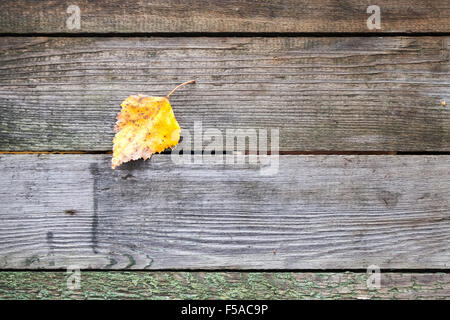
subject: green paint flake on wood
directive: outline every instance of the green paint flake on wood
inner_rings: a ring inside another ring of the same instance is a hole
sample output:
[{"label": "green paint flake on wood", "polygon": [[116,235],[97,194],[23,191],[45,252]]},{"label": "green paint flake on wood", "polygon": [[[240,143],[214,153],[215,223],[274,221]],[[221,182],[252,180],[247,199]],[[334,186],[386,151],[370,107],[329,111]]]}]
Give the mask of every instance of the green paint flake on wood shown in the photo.
[{"label": "green paint flake on wood", "polygon": [[252,272],[122,272],[115,271],[103,272],[81,272],[81,290],[68,290],[67,285],[68,274],[64,272],[0,272],[0,299],[450,299],[450,273],[382,273],[381,289],[368,291],[366,284],[367,275],[363,273],[344,272],[340,273]]}]

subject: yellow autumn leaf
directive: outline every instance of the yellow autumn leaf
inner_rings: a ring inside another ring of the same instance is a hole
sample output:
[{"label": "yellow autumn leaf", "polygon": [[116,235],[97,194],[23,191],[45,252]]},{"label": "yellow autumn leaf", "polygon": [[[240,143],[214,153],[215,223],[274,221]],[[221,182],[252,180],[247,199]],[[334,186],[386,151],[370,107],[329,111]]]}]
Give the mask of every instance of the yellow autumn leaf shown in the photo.
[{"label": "yellow autumn leaf", "polygon": [[180,127],[176,119],[171,106],[169,102],[168,97],[179,88],[189,83],[196,83],[192,80],[178,86],[165,97],[152,97],[140,95],[133,95],[124,100],[121,105],[121,112],[118,114],[115,129],[116,134],[113,141],[113,148],[112,167],[113,169],[125,162],[141,158],[146,159],[150,158],[153,154],[162,152],[168,148],[173,148],[178,144],[180,137]]}]

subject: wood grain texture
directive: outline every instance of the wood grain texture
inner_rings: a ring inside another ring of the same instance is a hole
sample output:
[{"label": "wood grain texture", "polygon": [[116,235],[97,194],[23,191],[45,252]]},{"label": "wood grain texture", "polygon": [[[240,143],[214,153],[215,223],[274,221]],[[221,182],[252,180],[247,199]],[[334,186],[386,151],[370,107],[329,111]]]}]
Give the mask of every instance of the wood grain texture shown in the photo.
[{"label": "wood grain texture", "polygon": [[450,101],[449,37],[369,37],[307,38],[290,37],[220,38],[92,38],[2,37],[0,44],[0,150],[19,151],[74,150],[107,151],[112,149],[113,128],[120,103],[129,95],[138,93],[163,96],[179,83],[192,79],[197,80],[197,84],[186,87],[170,97],[179,124],[193,134],[194,121],[202,121],[204,130],[214,128],[224,133],[226,129],[280,129],[280,151],[317,150],[382,151],[450,151],[450,108],[441,106],[441,101]]},{"label": "wood grain texture", "polygon": [[381,286],[378,290],[367,289],[368,276],[364,273],[331,273],[327,272],[311,273],[289,272],[278,273],[274,272],[142,272],[113,271],[107,272],[88,272],[81,272],[81,289],[70,291],[67,287],[68,274],[64,272],[0,272],[0,299],[151,299],[155,300],[178,299],[268,299],[272,300],[285,299],[412,299],[450,299],[450,273],[403,273],[381,272]]},{"label": "wood grain texture", "polygon": [[450,260],[449,180],[450,156],[280,156],[278,173],[271,175],[261,175],[262,164],[178,164],[173,162],[170,155],[155,156],[151,161],[137,161],[123,165],[114,171],[110,169],[111,155],[0,155],[0,268],[41,269],[64,269],[71,265],[89,269],[349,269],[366,268],[374,263],[382,268],[435,269],[448,269]]},{"label": "wood grain texture", "polygon": [[[348,0],[344,1],[330,0],[266,0],[262,1],[250,0],[227,1],[177,0],[130,1],[108,0],[99,1],[79,0],[73,3],[61,0],[45,1],[19,0],[3,0],[0,4],[0,32],[27,33],[37,33],[41,32],[60,33],[92,32],[99,33],[157,33],[214,32],[268,32],[295,32],[299,33],[316,32],[370,32],[365,22],[370,16],[366,9],[375,2],[368,0]],[[377,3],[381,10],[381,29],[374,32],[450,32],[450,6],[447,0],[398,0]],[[81,29],[69,29],[65,21],[72,15],[66,12],[70,4],[78,5],[81,12]]]}]

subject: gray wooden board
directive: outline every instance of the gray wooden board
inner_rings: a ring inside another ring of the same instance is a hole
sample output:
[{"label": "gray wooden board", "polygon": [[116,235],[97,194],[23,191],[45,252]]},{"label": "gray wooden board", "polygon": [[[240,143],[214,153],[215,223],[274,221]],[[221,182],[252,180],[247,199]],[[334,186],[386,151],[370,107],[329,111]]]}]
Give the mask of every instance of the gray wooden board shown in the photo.
[{"label": "gray wooden board", "polygon": [[192,133],[194,121],[201,121],[204,129],[217,128],[224,134],[226,129],[280,129],[280,151],[330,150],[369,151],[450,151],[450,108],[441,106],[442,101],[450,101],[449,37],[366,37],[310,38],[294,37],[212,38],[208,37],[154,38],[92,38],[2,37],[0,43],[0,150],[21,151],[68,150],[107,151],[112,149],[113,128],[120,103],[129,95],[139,93],[150,95],[164,96],[179,83],[192,79],[198,84],[187,86],[171,96],[171,102],[176,116],[182,128]]},{"label": "gray wooden board", "polygon": [[[25,33],[77,33],[81,32],[110,33],[163,33],[208,32],[279,32],[325,32],[329,33],[354,32],[450,32],[450,3],[445,0],[402,0],[390,1],[352,0],[339,1],[333,0],[266,0],[262,1],[248,0],[229,1],[179,0],[127,1],[112,0],[92,1],[86,0],[68,1],[62,0],[44,1],[22,0],[1,0],[0,5],[0,32]],[[367,13],[368,7],[375,4],[379,6],[381,19],[380,29],[369,30],[367,20],[374,12]],[[80,12],[80,29],[73,23],[74,11],[67,12],[69,5],[78,5]]]},{"label": "gray wooden board", "polygon": [[359,269],[375,264],[382,268],[423,269],[429,268],[448,269],[450,258],[450,222],[449,218],[450,172],[450,156],[306,156],[292,155],[279,157],[279,170],[271,175],[261,175],[262,164],[206,164],[207,156],[202,163],[175,163],[170,155],[155,156],[149,161],[137,161],[125,164],[114,171],[110,169],[110,155],[10,155],[0,155],[0,268],[49,269],[77,266],[83,268],[128,269]]}]

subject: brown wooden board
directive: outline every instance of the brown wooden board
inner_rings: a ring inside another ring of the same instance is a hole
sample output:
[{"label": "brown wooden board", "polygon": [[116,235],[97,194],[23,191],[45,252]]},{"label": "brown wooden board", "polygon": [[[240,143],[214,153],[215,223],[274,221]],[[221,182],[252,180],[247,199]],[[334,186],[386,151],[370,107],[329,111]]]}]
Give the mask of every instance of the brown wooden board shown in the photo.
[{"label": "brown wooden board", "polygon": [[[46,1],[20,0],[2,0],[0,4],[0,32],[7,33],[180,33],[192,32],[209,33],[231,32],[236,33],[282,33],[286,32],[297,33],[319,33],[404,32],[450,32],[450,3],[444,0],[404,0],[376,2],[369,0],[317,0],[313,1],[301,0],[266,0],[262,1],[248,0],[231,1],[175,0],[131,1],[109,0],[98,1],[78,0],[74,2],[60,0]],[[380,8],[381,25],[379,29],[369,30],[366,20],[373,14],[371,9],[367,14],[368,7],[377,4]],[[68,21],[75,11],[67,12],[69,5],[78,5],[80,12],[80,28]]]}]

